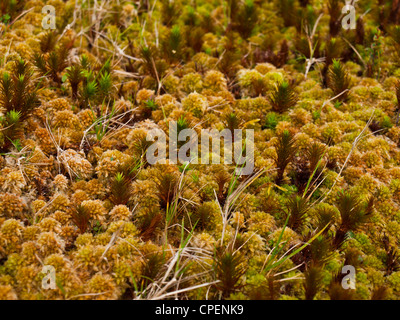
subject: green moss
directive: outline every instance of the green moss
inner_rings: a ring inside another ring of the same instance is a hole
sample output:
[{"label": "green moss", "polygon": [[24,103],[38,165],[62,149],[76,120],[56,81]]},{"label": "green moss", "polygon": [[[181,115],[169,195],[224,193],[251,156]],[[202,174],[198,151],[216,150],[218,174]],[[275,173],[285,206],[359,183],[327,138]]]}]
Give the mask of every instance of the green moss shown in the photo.
[{"label": "green moss", "polygon": [[[400,294],[398,270],[386,275],[387,250],[382,237],[387,236],[391,247],[400,241],[400,133],[397,123],[400,94],[398,59],[400,40],[395,27],[400,21],[389,20],[389,7],[383,8],[381,20],[370,14],[363,17],[364,35],[359,29],[351,35],[330,22],[333,8],[323,1],[311,1],[307,7],[296,1],[157,1],[149,9],[145,3],[97,1],[102,10],[96,10],[86,2],[53,0],[30,1],[20,0],[18,7],[8,0],[0,10],[0,298],[39,299],[118,299],[153,298],[150,291],[140,287],[154,281],[155,289],[177,276],[165,273],[176,252],[182,252],[170,271],[180,270],[180,282],[163,293],[225,278],[215,270],[217,249],[230,250],[243,257],[246,272],[232,288],[213,285],[177,294],[177,299],[266,299],[289,300],[304,299],[304,271],[316,264],[321,270],[321,282],[314,299],[330,299],[332,281],[345,263],[357,264],[356,298],[369,299],[378,287],[387,286],[387,299],[398,299]],[[179,121],[179,129],[254,130],[254,172],[264,171],[258,176],[235,176],[236,163],[212,165],[172,163],[154,165],[147,163],[145,152],[152,143],[146,139],[151,130],[160,129],[167,133],[172,120]],[[331,226],[318,236],[318,244],[326,243],[329,259],[321,261],[307,247],[268,273],[262,271],[276,248],[281,248],[276,259],[312,239],[328,222]],[[284,225],[290,211],[285,206],[293,198],[310,205],[302,228]],[[42,261],[55,266],[60,287],[56,290],[40,289]],[[41,8],[47,4],[57,8],[56,31],[43,30]],[[288,151],[277,145],[278,138],[288,134],[295,143]],[[307,40],[303,25],[313,26],[322,13],[315,36]],[[113,181],[122,177],[121,172],[130,177],[119,192]],[[326,150],[323,154],[311,152],[315,144]],[[356,50],[357,54],[341,40],[344,36]],[[341,195],[349,195],[347,204],[338,201]],[[358,3],[358,9],[366,11],[366,1]],[[86,14],[74,14],[76,4]],[[85,213],[78,217],[76,208],[84,208]],[[94,15],[102,22],[93,26]]]}]

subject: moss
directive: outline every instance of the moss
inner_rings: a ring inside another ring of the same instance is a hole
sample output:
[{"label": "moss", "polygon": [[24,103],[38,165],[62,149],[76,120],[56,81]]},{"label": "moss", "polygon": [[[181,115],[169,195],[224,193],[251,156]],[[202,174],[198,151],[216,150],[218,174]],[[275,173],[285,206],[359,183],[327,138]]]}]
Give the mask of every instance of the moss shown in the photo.
[{"label": "moss", "polygon": [[197,73],[190,73],[183,76],[182,81],[182,89],[185,93],[189,94],[193,92],[201,92],[203,88],[203,80],[201,75]]},{"label": "moss", "polygon": [[203,115],[206,110],[208,106],[207,99],[199,93],[193,92],[194,93],[190,93],[187,97],[182,100],[182,106],[185,111],[191,112],[194,116],[199,117]]},{"label": "moss", "polygon": [[[396,36],[389,30],[400,21],[379,20],[373,15],[363,16],[365,35],[359,31],[350,35],[332,25],[326,13],[319,21],[318,31],[311,40],[313,54],[301,27],[300,19],[312,25],[320,14],[331,11],[323,1],[314,1],[308,6],[281,7],[285,2],[252,1],[228,7],[218,1],[202,0],[193,8],[185,1],[159,1],[150,9],[127,2],[118,3],[100,1],[103,11],[96,13],[103,22],[96,27],[109,41],[90,32],[84,37],[76,36],[90,24],[94,11],[89,5],[86,15],[74,15],[74,1],[48,0],[25,0],[16,8],[0,9],[0,131],[0,299],[128,299],[146,296],[151,291],[136,293],[135,284],[163,283],[174,277],[163,278],[175,254],[179,252],[182,281],[178,289],[215,281],[216,250],[221,247],[243,256],[247,270],[239,287],[232,291],[213,286],[178,293],[178,299],[220,299],[222,292],[225,299],[304,299],[304,278],[310,265],[321,267],[321,282],[314,299],[330,299],[332,284],[344,263],[357,263],[357,298],[368,299],[380,288],[387,287],[387,300],[400,297],[397,269],[387,275],[385,238],[394,248],[399,239],[400,207],[400,132],[397,121],[400,92]],[[161,129],[168,134],[170,122],[185,119],[188,129],[254,129],[254,159],[255,171],[266,170],[243,189],[247,176],[234,176],[237,163],[216,165],[171,163],[154,166],[146,162],[147,137],[150,130]],[[329,221],[331,225],[318,238],[326,240],[331,258],[319,261],[307,247],[268,274],[262,272],[269,252],[282,235],[282,253],[298,247],[320,231]],[[308,199],[306,227],[302,231],[285,227],[288,211],[285,205],[292,196]],[[276,141],[285,131],[296,137],[296,146],[287,158],[282,184],[276,185]],[[21,57],[33,68],[16,79],[29,79],[29,85],[7,87],[8,77]],[[56,290],[41,290],[41,262],[56,267],[58,286]],[[131,178],[124,186],[130,191],[123,204],[116,201],[112,184],[117,173],[122,171]],[[46,4],[55,6],[57,30],[53,33],[43,30],[41,9]],[[345,37],[351,42],[364,61],[339,45],[330,39]],[[29,114],[23,107],[20,120],[8,113],[23,106],[23,102],[35,101]],[[273,272],[278,273],[279,289],[270,291],[269,277]],[[350,195],[349,209],[338,203],[338,191]],[[339,63],[349,76],[332,78],[332,72]],[[286,102],[276,95],[288,86],[292,94]],[[346,221],[360,218],[355,213],[366,213],[362,224]],[[313,153],[313,145],[319,145],[325,153]],[[77,221],[76,206],[86,212]],[[376,34],[377,22],[387,33]],[[345,86],[350,91],[333,99]],[[352,257],[350,248],[357,249],[357,260]],[[187,247],[182,250],[182,239],[188,239]],[[296,270],[279,274],[299,265]],[[24,8],[34,9],[22,15]]]}]

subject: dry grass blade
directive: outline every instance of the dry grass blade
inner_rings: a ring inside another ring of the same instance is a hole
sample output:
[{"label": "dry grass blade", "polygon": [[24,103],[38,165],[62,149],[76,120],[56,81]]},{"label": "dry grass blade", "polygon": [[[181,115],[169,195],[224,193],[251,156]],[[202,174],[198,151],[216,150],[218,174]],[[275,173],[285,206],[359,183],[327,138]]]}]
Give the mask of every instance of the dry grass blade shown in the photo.
[{"label": "dry grass blade", "polygon": [[321,200],[317,201],[321,203],[325,201],[328,196],[332,191],[334,187],[340,178],[342,173],[348,162],[359,141],[365,137],[364,134],[367,129],[368,129],[370,124],[372,123],[374,115],[374,111],[373,113],[364,127],[360,133],[354,140],[352,144],[352,147],[345,160],[342,166],[330,189],[321,196]]},{"label": "dry grass blade", "polygon": [[[235,190],[230,193],[227,198],[223,208],[220,206],[217,195],[215,189],[214,191],[215,197],[220,209],[221,217],[222,215],[223,226],[221,238],[221,245],[223,244],[225,232],[228,221],[231,214],[234,209],[234,206],[239,197],[247,187],[248,187],[258,178],[265,172],[265,169],[262,169],[249,176],[242,182],[238,186]],[[229,188],[233,187],[232,183]]]}]

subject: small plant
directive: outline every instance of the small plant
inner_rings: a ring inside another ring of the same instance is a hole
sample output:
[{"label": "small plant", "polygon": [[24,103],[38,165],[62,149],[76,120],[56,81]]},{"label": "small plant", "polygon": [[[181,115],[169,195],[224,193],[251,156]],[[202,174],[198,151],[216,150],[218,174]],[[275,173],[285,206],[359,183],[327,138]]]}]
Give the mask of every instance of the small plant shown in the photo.
[{"label": "small plant", "polygon": [[151,118],[152,112],[153,111],[157,110],[158,107],[156,102],[155,102],[154,98],[150,98],[149,100],[145,101],[143,106],[140,107],[141,111],[142,109],[142,114],[143,118]]},{"label": "small plant", "polygon": [[366,48],[366,52],[369,56],[369,60],[366,67],[366,76],[369,77],[373,77],[376,73],[376,77],[378,81],[380,79],[383,48],[383,39],[381,31],[378,29],[374,30],[373,31],[373,40],[371,46],[368,48]]},{"label": "small plant", "polygon": [[188,122],[184,116],[182,115],[177,121],[177,134],[179,135],[180,132],[185,129],[189,128],[189,126]]},{"label": "small plant", "polygon": [[0,22],[5,23],[3,24],[8,24],[11,18],[12,17],[8,14],[5,14],[0,17]]},{"label": "small plant", "polygon": [[226,184],[231,181],[231,175],[226,171],[221,168],[221,170],[217,170],[214,177],[218,186],[217,195],[218,201],[222,207],[225,203],[228,192],[233,188],[225,188]]},{"label": "small plant", "polygon": [[288,81],[282,81],[276,85],[272,92],[269,96],[269,100],[272,105],[273,110],[277,112],[282,113],[291,108],[295,106],[298,100],[298,97],[293,88]]},{"label": "small plant", "polygon": [[286,204],[286,207],[289,215],[288,226],[292,229],[296,231],[300,231],[304,224],[308,213],[311,207],[307,199],[304,198],[297,195],[290,197]]},{"label": "small plant", "polygon": [[365,23],[363,18],[361,17],[360,16],[357,20],[356,25],[356,44],[363,45],[364,45],[365,39]]},{"label": "small plant", "polygon": [[325,85],[327,85],[328,81],[327,77],[329,68],[331,65],[334,59],[336,59],[340,58],[343,48],[343,42],[341,41],[337,38],[332,38],[326,43],[325,50],[325,62],[323,70],[322,68],[322,73],[324,84]]},{"label": "small plant", "polygon": [[42,53],[45,53],[50,52],[55,49],[55,48],[57,41],[57,33],[54,31],[48,31],[41,37],[40,42],[40,49]]},{"label": "small plant", "polygon": [[314,41],[310,42],[310,37],[305,35],[298,37],[295,41],[295,46],[296,50],[301,54],[303,60],[310,61],[310,59],[315,59],[315,62],[319,62],[322,55],[321,44],[321,39],[319,39],[318,35],[313,35],[315,36],[311,39]]},{"label": "small plant", "polygon": [[303,285],[305,293],[305,299],[308,300],[313,300],[315,296],[318,292],[321,286],[321,281],[323,277],[321,268],[312,266],[304,272],[304,277],[305,277]]},{"label": "small plant", "polygon": [[90,224],[90,220],[91,216],[86,207],[80,205],[76,205],[78,206],[74,206],[71,210],[71,213],[72,219],[74,223],[78,228],[81,233],[85,233],[88,228]]},{"label": "small plant", "polygon": [[297,22],[296,16],[297,10],[296,5],[296,1],[294,0],[280,0],[278,1],[277,2],[278,10],[284,21],[284,26],[286,27],[295,26]]},{"label": "small plant", "polygon": [[142,59],[142,63],[145,71],[148,74],[156,81],[157,85],[156,87],[159,88],[162,77],[164,77],[167,67],[165,60],[159,58],[160,54],[158,48],[151,46],[142,46],[140,50],[140,55]]},{"label": "small plant", "polygon": [[82,99],[82,106],[86,106],[91,104],[89,103],[94,100],[97,95],[98,89],[98,85],[96,81],[94,80],[88,80],[83,86],[80,95]]},{"label": "small plant", "polygon": [[153,100],[155,99],[149,99],[149,100],[145,102],[145,106],[151,110],[151,111],[155,111],[157,108],[158,107],[155,101]]},{"label": "small plant", "polygon": [[90,129],[89,133],[94,134],[95,134],[96,138],[98,142],[101,142],[105,135],[109,132],[111,125],[111,121],[116,113],[115,106],[114,104],[111,109],[110,111],[108,107],[106,107],[103,102],[99,111],[99,116],[97,116],[97,112],[89,105],[91,107],[92,115],[95,120],[91,126],[87,129]]},{"label": "small plant", "polygon": [[392,1],[390,13],[389,18],[389,22],[393,24],[398,25],[400,22],[400,8],[399,1],[393,0],[395,1]]},{"label": "small plant", "polygon": [[335,37],[339,34],[341,27],[341,18],[340,20],[342,5],[340,0],[328,0],[328,10],[330,17],[329,25],[330,35],[331,37]]},{"label": "small plant", "polygon": [[246,271],[246,264],[244,259],[239,252],[233,252],[231,250],[224,248],[217,248],[215,253],[213,267],[215,278],[221,281],[214,286],[220,291],[223,298],[228,298],[230,294],[241,288],[243,286],[240,281],[242,277]]},{"label": "small plant", "polygon": [[[332,249],[331,240],[330,236],[323,232],[323,233],[314,240],[307,249],[310,253],[310,259],[306,262],[311,266],[320,267],[324,267],[329,261],[332,257],[334,252]],[[330,226],[329,222],[324,226]]]},{"label": "small plant", "polygon": [[375,287],[371,295],[371,300],[387,300],[388,298],[389,292],[389,288],[385,285],[380,285],[382,286]]},{"label": "small plant", "polygon": [[333,59],[332,64],[329,69],[327,79],[328,86],[333,92],[335,96],[339,96],[335,99],[338,101],[342,101],[343,102],[347,100],[348,96],[348,91],[350,87],[351,80],[349,75],[339,60]]},{"label": "small plant", "polygon": [[396,114],[397,112],[396,119],[396,125],[400,124],[399,123],[400,115],[400,80],[397,80],[395,87],[395,90],[397,102]]},{"label": "small plant", "polygon": [[183,40],[180,27],[178,25],[174,25],[171,29],[168,37],[165,41],[163,45],[164,47],[164,51],[166,54],[169,61],[172,62],[179,60],[182,54]]},{"label": "small plant", "polygon": [[139,287],[146,289],[151,283],[155,281],[161,272],[165,262],[165,255],[161,252],[150,253],[147,257],[145,257],[141,267],[141,278],[139,283]]},{"label": "small plant", "polygon": [[342,287],[342,282],[344,275],[340,274],[339,274],[334,277],[333,277],[331,282],[329,286],[328,293],[331,301],[332,300],[355,300],[356,298],[354,290],[347,290]]},{"label": "small plant", "polygon": [[98,101],[111,101],[112,81],[111,75],[108,71],[104,71],[99,74],[97,81],[98,81]]},{"label": "small plant", "polygon": [[234,130],[239,128],[240,121],[235,113],[229,113],[224,116],[224,121],[225,127],[231,131],[232,135],[234,134]]},{"label": "small plant", "polygon": [[0,151],[3,152],[7,151],[12,144],[19,152],[20,146],[20,139],[23,135],[23,130],[20,119],[22,114],[18,111],[12,110],[7,113],[5,117],[0,118],[0,122],[7,126],[2,130],[5,140],[0,148]]},{"label": "small plant", "polygon": [[33,110],[33,109],[39,105],[39,101],[37,95],[37,88],[35,79],[33,79],[33,71],[27,62],[21,59],[14,62],[11,74],[5,71],[0,79],[0,107],[4,108],[8,112],[14,110],[20,113],[20,121],[26,120]]},{"label": "small plant", "polygon": [[210,224],[210,217],[212,213],[212,207],[206,204],[206,205],[203,204],[197,208],[195,212],[194,211],[190,217],[190,220],[196,223],[196,229],[202,231],[206,229]]},{"label": "small plant", "polygon": [[394,27],[390,29],[388,33],[389,33],[390,38],[391,42],[396,49],[398,50],[400,47],[400,26],[394,26]]},{"label": "small plant", "polygon": [[163,217],[159,210],[156,207],[154,210],[150,210],[147,214],[142,217],[141,218],[139,224],[139,230],[141,231],[140,235],[143,240],[146,241],[150,239],[154,236],[154,234],[157,229],[162,227],[162,223]]},{"label": "small plant", "polygon": [[81,61],[81,66],[76,66],[67,73],[67,78],[71,81],[72,78],[74,84],[73,93],[76,92],[78,84],[82,81],[82,87],[79,95],[81,100],[80,103],[81,107],[91,106],[92,103],[103,104],[109,105],[114,99],[112,88],[111,65],[111,60],[108,59],[96,74],[93,70],[92,71],[86,56],[82,56]]},{"label": "small plant", "polygon": [[[283,236],[288,224],[290,216],[288,215],[280,233],[279,238],[271,244],[272,247],[264,264],[262,272],[268,281],[269,291],[269,299],[273,300],[276,299],[279,294],[278,290],[274,286],[287,279],[279,279],[282,275],[294,270],[300,268],[303,263],[297,265],[293,268],[279,272],[280,266],[291,258],[295,264],[296,257],[307,255],[304,251],[309,247],[315,240],[319,238],[326,228],[326,226],[318,232],[310,233],[307,240],[299,247],[293,246],[285,252],[284,249],[287,244],[287,240],[283,241]],[[315,279],[318,278],[316,274],[306,274],[306,281],[305,286],[310,296],[318,290],[318,285],[310,283],[311,279]],[[298,279],[296,276],[289,279]]]},{"label": "small plant", "polygon": [[309,4],[310,0],[299,0],[300,5],[303,7],[307,7]]},{"label": "small plant", "polygon": [[[58,87],[61,87],[62,81],[61,74],[68,65],[67,62],[68,55],[71,48],[70,44],[61,44],[57,46],[51,42],[53,40],[46,40],[48,38],[44,37],[47,42],[41,44],[41,49],[45,50],[45,53],[39,52],[34,53],[33,57],[34,63],[39,72],[44,76],[50,76],[50,77]],[[46,52],[48,50],[50,52]]]},{"label": "small plant", "polygon": [[275,144],[276,156],[274,160],[277,168],[277,176],[275,181],[278,185],[282,184],[284,172],[287,166],[294,158],[297,151],[296,140],[293,134],[286,129],[282,134],[278,136],[278,140]]},{"label": "small plant", "polygon": [[315,190],[318,182],[322,181],[323,177],[323,168],[321,168],[321,164],[325,155],[326,151],[325,145],[314,142],[305,151],[301,156],[296,158],[295,165],[295,170],[291,174],[293,177],[294,183],[297,187],[299,193],[303,193],[304,197],[310,190],[310,197]]},{"label": "small plant", "polygon": [[0,152],[6,152],[11,146],[13,142],[23,137],[23,131],[22,122],[28,118],[36,107],[39,106],[39,100],[37,96],[37,89],[35,81],[33,78],[33,70],[29,67],[28,63],[23,60],[19,60],[14,62],[11,73],[4,72],[0,79],[0,108],[5,109],[5,116],[0,119],[0,122],[3,127],[2,131],[5,138],[3,143],[0,147]]},{"label": "small plant", "polygon": [[389,241],[389,239],[385,234],[382,239],[383,245],[386,255],[384,260],[386,268],[385,272],[386,276],[387,276],[395,272],[400,270],[400,261],[398,252],[397,248],[391,245]]},{"label": "small plant", "polygon": [[258,61],[262,62],[266,61],[274,65],[278,68],[282,67],[287,63],[289,55],[289,46],[287,41],[286,39],[282,41],[280,45],[280,49],[276,52],[274,52],[273,47],[273,45],[266,43],[267,47],[265,51],[261,51],[261,55],[260,57],[260,53],[256,48],[255,53],[255,59]]},{"label": "small plant", "polygon": [[350,231],[354,231],[358,229],[361,225],[367,221],[371,215],[373,211],[373,200],[372,196],[368,202],[364,202],[354,195],[348,192],[340,191],[338,195],[336,206],[340,213],[341,218],[341,222],[336,232],[333,244],[335,248],[340,248],[346,240]]},{"label": "small plant", "polygon": [[220,61],[218,65],[218,69],[229,79],[234,79],[239,68],[239,64],[238,60],[240,60],[241,56],[239,52],[235,47],[235,40],[233,32],[228,32],[227,36],[226,34],[227,40],[224,46],[224,53],[219,56]]},{"label": "small plant", "polygon": [[162,23],[167,26],[173,24],[179,15],[180,11],[178,2],[166,0],[161,0],[161,11]]},{"label": "small plant", "polygon": [[114,178],[111,183],[110,191],[111,193],[110,197],[110,201],[115,205],[126,205],[129,201],[132,195],[132,187],[131,183],[136,176],[140,167],[141,163],[140,161],[134,161],[119,168]]},{"label": "small plant", "polygon": [[100,222],[101,221],[96,220],[93,225],[92,232],[95,235],[97,235],[105,231],[103,227]]},{"label": "small plant", "polygon": [[309,165],[310,172],[313,172],[318,169],[319,165],[321,161],[325,155],[327,149],[325,145],[314,142],[310,147],[311,148],[307,148],[305,152]]},{"label": "small plant", "polygon": [[[190,28],[185,28],[185,34],[186,46],[185,50],[190,49],[196,52],[200,52],[202,48],[204,42],[203,37],[207,30],[201,25],[204,21],[201,16],[197,11],[195,7],[189,5],[185,8],[187,8],[186,18],[184,19],[186,27],[187,25]],[[206,28],[210,28],[209,24]]]},{"label": "small plant", "polygon": [[166,208],[171,204],[175,194],[175,190],[177,186],[178,180],[176,176],[174,174],[170,173],[166,173],[159,177],[159,178],[157,182],[157,195],[160,201],[160,204],[162,208]]},{"label": "small plant", "polygon": [[335,215],[337,211],[336,208],[323,206],[316,209],[317,223],[317,227],[320,229],[325,226],[329,226],[325,229],[325,233],[327,233],[330,229],[330,228],[333,224]]},{"label": "small plant", "polygon": [[251,36],[253,29],[254,29],[258,19],[257,9],[255,8],[254,1],[252,0],[245,0],[238,13],[237,19],[235,20],[237,24],[236,28],[242,37],[242,38],[246,39],[250,36]]},{"label": "small plant", "polygon": [[77,100],[78,98],[78,89],[79,85],[82,81],[84,79],[83,70],[80,64],[76,64],[66,68],[67,71],[66,76],[71,85],[72,99]]},{"label": "small plant", "polygon": [[24,6],[24,2],[22,1],[10,0],[2,0],[0,4],[0,22],[7,24],[17,17],[19,13],[23,10]]},{"label": "small plant", "polygon": [[[170,133],[174,135],[176,134],[176,137],[179,137],[179,134],[181,131],[189,128],[189,123],[187,119],[186,119],[184,115],[181,115],[176,122],[176,128],[176,132]],[[177,146],[178,148],[185,144],[187,142],[185,141],[177,141]],[[175,129],[173,129],[174,130],[175,132]]]},{"label": "small plant", "polygon": [[115,205],[126,205],[129,200],[131,196],[132,192],[132,188],[130,184],[130,180],[126,177],[124,175],[122,172],[118,172],[115,176],[112,182],[110,192],[111,190],[111,194],[110,198],[111,202]]}]

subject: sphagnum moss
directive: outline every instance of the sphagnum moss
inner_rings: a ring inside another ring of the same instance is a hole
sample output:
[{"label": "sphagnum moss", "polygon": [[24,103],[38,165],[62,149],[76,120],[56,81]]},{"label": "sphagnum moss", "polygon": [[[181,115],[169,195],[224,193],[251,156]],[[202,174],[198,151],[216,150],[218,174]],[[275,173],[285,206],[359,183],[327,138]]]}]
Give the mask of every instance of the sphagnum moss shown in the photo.
[{"label": "sphagnum moss", "polygon": [[[197,1],[195,9],[191,1],[157,1],[150,12],[130,1],[102,2],[103,10],[89,9],[83,13],[80,1],[24,1],[15,6],[8,0],[0,9],[0,299],[104,299],[157,298],[158,288],[178,276],[168,272],[173,261],[184,267],[182,281],[164,290],[164,298],[175,296],[173,291],[204,283],[215,284],[177,294],[182,299],[400,299],[398,246],[399,242],[400,206],[399,55],[398,9],[389,5],[378,11],[378,1],[371,6],[372,12],[357,20],[354,31],[341,28],[341,1],[230,1],[226,4],[205,0]],[[245,179],[236,177],[234,171],[237,164],[148,164],[145,155],[151,143],[146,137],[155,128],[168,133],[171,122],[178,122],[178,132],[184,129],[250,129],[254,130],[254,170],[269,169],[241,191],[240,187]],[[55,267],[58,283],[57,290],[49,291],[41,287],[42,263]],[[340,284],[340,271],[345,264],[356,267],[356,290],[345,291]],[[57,19],[54,30],[43,30],[41,9],[47,4],[55,6]],[[288,255],[306,241],[311,244],[275,268],[276,250]],[[235,190],[240,190],[237,203],[223,216]],[[188,252],[173,259],[183,244]],[[356,10],[366,9],[361,1]]]}]

